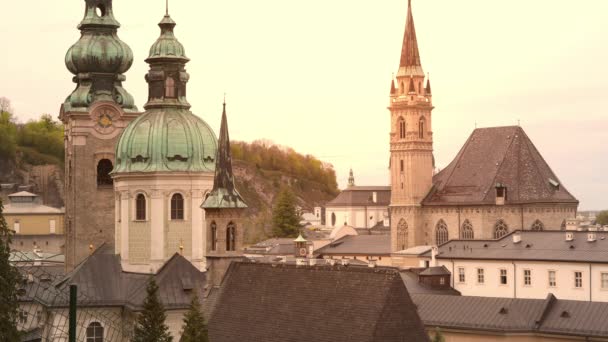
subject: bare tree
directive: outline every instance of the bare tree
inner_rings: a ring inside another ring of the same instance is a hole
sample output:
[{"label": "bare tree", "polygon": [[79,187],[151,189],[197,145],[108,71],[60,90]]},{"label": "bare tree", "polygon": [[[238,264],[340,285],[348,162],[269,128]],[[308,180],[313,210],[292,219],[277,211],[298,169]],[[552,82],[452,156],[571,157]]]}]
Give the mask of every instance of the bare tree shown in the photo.
[{"label": "bare tree", "polygon": [[11,102],[8,98],[4,97],[0,97],[0,113],[4,112],[11,113],[12,113],[13,110],[11,106]]}]

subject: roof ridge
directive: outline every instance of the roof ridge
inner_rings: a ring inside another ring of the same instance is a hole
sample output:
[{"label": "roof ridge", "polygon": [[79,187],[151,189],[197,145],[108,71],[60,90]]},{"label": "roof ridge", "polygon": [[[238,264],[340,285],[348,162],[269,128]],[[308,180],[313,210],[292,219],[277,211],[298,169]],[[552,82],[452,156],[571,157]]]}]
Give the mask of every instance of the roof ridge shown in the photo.
[{"label": "roof ridge", "polygon": [[544,305],[539,317],[535,320],[535,330],[539,330],[543,323],[545,319],[553,307],[555,303],[557,300],[555,296],[551,293],[549,293],[546,298],[545,301]]}]

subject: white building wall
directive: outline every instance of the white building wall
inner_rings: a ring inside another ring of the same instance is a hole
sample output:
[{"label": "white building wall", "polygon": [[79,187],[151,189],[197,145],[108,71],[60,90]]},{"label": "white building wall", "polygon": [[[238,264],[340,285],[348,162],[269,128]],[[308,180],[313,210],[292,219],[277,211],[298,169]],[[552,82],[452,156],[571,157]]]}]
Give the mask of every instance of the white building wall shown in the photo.
[{"label": "white building wall", "polygon": [[[357,228],[370,228],[376,225],[378,222],[383,220],[384,216],[388,216],[388,207],[374,206],[367,207],[363,206],[353,207],[327,207],[325,217],[326,215],[325,226],[330,227],[342,226],[346,222],[347,225]],[[335,214],[336,218],[335,225],[332,225],[332,214]]]}]

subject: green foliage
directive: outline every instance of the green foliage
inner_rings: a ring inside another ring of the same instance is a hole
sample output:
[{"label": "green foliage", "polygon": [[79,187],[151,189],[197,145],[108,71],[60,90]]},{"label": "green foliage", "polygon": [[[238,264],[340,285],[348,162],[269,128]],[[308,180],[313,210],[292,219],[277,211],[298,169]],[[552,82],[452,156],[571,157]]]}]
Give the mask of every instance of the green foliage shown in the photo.
[{"label": "green foliage", "polygon": [[596,217],[596,224],[604,225],[608,225],[608,210],[603,210],[598,213]]},{"label": "green foliage", "polygon": [[54,121],[50,115],[44,113],[38,121],[32,120],[25,124],[19,131],[17,138],[17,142],[20,146],[31,147],[43,154],[47,154],[55,157],[60,160],[63,160],[64,156],[64,140],[63,125],[58,122]]},{"label": "green foliage", "polygon": [[183,323],[184,321],[182,336],[180,342],[209,342],[207,329],[198,296],[195,294],[192,299],[189,310],[184,316]]},{"label": "green foliage", "polygon": [[19,334],[17,327],[17,322],[19,311],[18,300],[17,295],[18,287],[21,282],[21,276],[17,269],[9,263],[10,249],[10,244],[13,231],[9,229],[3,214],[3,205],[0,199],[0,333],[0,341],[20,341]]},{"label": "green foliage", "polygon": [[285,174],[290,175],[300,180],[304,180],[320,184],[323,191],[333,194],[338,193],[335,171],[330,167],[311,155],[301,155],[290,148],[280,147],[267,141],[257,141],[250,144],[236,141],[231,143],[231,150],[233,159],[240,160],[255,165],[257,169],[267,171],[279,171]]},{"label": "green foliage", "polygon": [[153,277],[151,278],[146,288],[147,296],[144,302],[144,310],[140,313],[135,326],[132,342],[172,342],[172,337],[168,331],[169,327],[165,324],[166,316],[165,310],[158,297],[158,287]]},{"label": "green foliage", "polygon": [[300,226],[300,218],[297,214],[296,209],[296,199],[294,193],[288,188],[286,187],[281,190],[277,196],[277,199],[274,206],[272,219],[273,233],[275,237],[297,237]]},{"label": "green foliage", "polygon": [[16,138],[17,130],[16,125],[11,114],[7,112],[0,112],[0,157],[8,158],[12,160],[15,156],[16,148]]},{"label": "green foliage", "polygon": [[445,342],[445,339],[439,328],[436,328],[434,332],[434,335],[431,340],[433,342]]}]

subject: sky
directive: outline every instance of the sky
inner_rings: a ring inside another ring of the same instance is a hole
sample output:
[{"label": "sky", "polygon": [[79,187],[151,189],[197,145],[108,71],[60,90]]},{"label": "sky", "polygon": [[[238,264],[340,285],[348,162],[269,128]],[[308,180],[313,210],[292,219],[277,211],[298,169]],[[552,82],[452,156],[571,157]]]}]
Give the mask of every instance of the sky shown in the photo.
[{"label": "sky", "polygon": [[[391,76],[398,68],[408,0],[363,1],[359,0],[224,0],[220,1],[170,0],[170,14],[177,23],[176,36],[184,45],[189,59],[188,97],[193,112],[208,122],[218,133],[223,93],[227,93],[228,115],[231,139],[247,141],[268,139],[333,164],[341,187],[345,187],[349,168],[353,168],[357,185],[388,185],[388,173],[390,113],[387,109]],[[580,200],[579,210],[608,209],[608,43],[608,0],[522,0],[500,1],[476,0],[412,0],[412,4],[423,69],[430,73],[433,95],[434,154],[438,167],[444,167],[452,160],[474,128],[520,124],[568,190]],[[80,38],[76,27],[84,14],[84,1],[3,1],[1,8],[4,15],[0,25],[3,49],[0,55],[0,96],[9,97],[20,121],[26,121],[47,112],[57,117],[61,103],[74,87],[63,60],[67,49]],[[121,24],[118,36],[133,49],[135,60],[123,86],[133,95],[141,111],[148,95],[145,80],[147,52],[160,33],[157,25],[165,11],[165,0],[114,0],[114,14]]]}]

